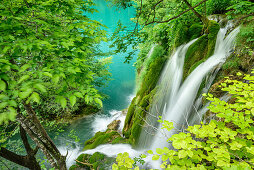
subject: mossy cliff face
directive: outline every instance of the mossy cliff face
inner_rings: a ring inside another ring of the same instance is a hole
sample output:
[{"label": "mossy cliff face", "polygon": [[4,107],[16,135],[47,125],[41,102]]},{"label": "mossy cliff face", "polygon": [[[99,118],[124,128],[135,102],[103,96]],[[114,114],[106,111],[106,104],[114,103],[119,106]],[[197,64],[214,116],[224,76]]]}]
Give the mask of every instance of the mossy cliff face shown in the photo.
[{"label": "mossy cliff face", "polygon": [[[192,44],[187,51],[184,66],[184,70],[183,79],[185,79],[197,66],[203,62],[212,55],[213,55],[215,47],[217,36],[217,34],[220,28],[219,24],[214,21],[209,21],[207,25],[208,26],[204,28],[205,34],[198,38],[197,41]],[[193,31],[194,33],[196,32],[194,31]]]},{"label": "mossy cliff face", "polygon": [[147,113],[149,110],[149,105],[154,93],[152,93],[152,92],[156,86],[158,80],[162,69],[166,60],[166,58],[164,55],[164,51],[162,47],[160,46],[156,46],[150,58],[147,59],[151,61],[145,62],[146,63],[147,63],[146,67],[145,74],[140,73],[142,74],[139,75],[144,75],[139,79],[141,79],[141,83],[138,91],[136,96],[132,101],[127,113],[124,126],[123,133],[124,137],[129,139],[129,143],[135,146],[139,137],[142,127],[145,118]]},{"label": "mossy cliff face", "polygon": [[[123,132],[126,138],[129,138],[129,142],[134,146],[136,145],[147,113],[149,110],[149,106],[156,91],[156,88],[155,88],[165,61],[165,57],[157,57],[151,64],[147,72],[142,80],[141,87],[136,96],[133,100],[130,106],[125,120],[125,124]],[[198,24],[193,24],[192,26],[184,28],[180,31],[176,37],[175,41],[175,48],[184,43],[186,43],[193,39],[198,38],[198,39],[195,43],[191,45],[187,52],[184,68],[184,79],[189,75],[191,71],[195,69],[200,63],[204,61],[214,53],[214,49],[218,32],[220,28],[218,24],[214,21],[209,21],[206,26]],[[201,36],[202,32],[205,32],[205,34]]]},{"label": "mossy cliff face", "polygon": [[71,166],[69,169],[70,170],[77,170],[84,169],[82,170],[98,169],[102,169],[100,170],[106,169],[110,169],[111,164],[115,161],[115,158],[111,158],[106,156],[105,155],[98,152],[97,152],[92,155],[85,154],[81,154],[76,160],[76,164]]}]

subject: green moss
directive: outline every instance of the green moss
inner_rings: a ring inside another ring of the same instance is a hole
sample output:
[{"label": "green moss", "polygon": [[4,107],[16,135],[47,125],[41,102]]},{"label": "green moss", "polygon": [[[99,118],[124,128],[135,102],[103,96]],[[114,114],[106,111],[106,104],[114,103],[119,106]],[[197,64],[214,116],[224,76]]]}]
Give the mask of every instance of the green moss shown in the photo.
[{"label": "green moss", "polygon": [[80,162],[83,162],[81,163],[76,162],[76,165],[72,165],[70,169],[74,170],[83,169],[108,169],[115,160],[115,158],[111,158],[101,153],[97,152],[96,152],[92,155],[86,154],[82,154],[76,159]]},{"label": "green moss", "polygon": [[95,148],[100,145],[103,144],[107,143],[111,143],[115,138],[121,137],[121,135],[117,132],[115,131],[109,132],[105,131],[107,132],[98,132],[90,139],[85,142],[85,146],[83,150],[86,150]]},{"label": "green moss", "polygon": [[188,34],[188,28],[189,27],[185,26],[181,28],[176,29],[178,30],[175,37],[174,42],[174,46],[175,48],[183,44],[184,43],[188,42],[189,39]]},{"label": "green moss", "polygon": [[188,37],[190,37],[189,41],[199,37],[201,36],[203,28],[203,25],[197,23],[192,25],[191,25],[189,29],[188,30]]},{"label": "green moss", "polygon": [[81,106],[80,110],[83,116],[84,115],[88,115],[96,113],[99,111],[98,107],[90,105],[86,105],[82,107]]},{"label": "green moss", "polygon": [[[214,21],[209,21],[206,27],[205,32],[208,33],[202,36],[195,42],[190,46],[186,54],[185,62],[184,67],[184,73],[183,78],[185,79],[197,66],[208,58],[212,55],[213,55],[217,37],[217,34],[219,30],[220,29],[219,24]],[[191,28],[194,35],[193,34],[194,37],[198,35],[199,34],[196,34],[200,31],[201,27],[197,25],[193,25]],[[197,28],[197,33],[195,33],[193,28]]]},{"label": "green moss", "polygon": [[193,71],[194,68],[193,65],[195,65],[195,63],[200,61],[201,60],[206,56],[207,50],[208,39],[208,35],[203,35],[195,42],[190,46],[186,54],[186,56],[184,66],[184,73],[183,78],[185,79],[188,75],[190,72],[191,66]]},{"label": "green moss", "polygon": [[110,143],[115,144],[124,143],[128,143],[127,139],[121,138],[123,137],[119,137],[115,139]]},{"label": "green moss", "polygon": [[153,94],[155,93],[151,93],[154,89],[160,76],[160,73],[162,69],[167,58],[163,56],[164,52],[164,50],[160,47],[162,46],[158,46],[153,54],[150,61],[146,63],[148,67],[146,68],[146,72],[143,77],[142,80],[141,85],[138,91],[135,99],[134,99],[129,107],[126,117],[123,133],[126,138],[129,138],[129,143],[130,143],[134,146],[135,146],[140,134],[142,128],[141,128],[143,123],[143,119],[146,115],[147,110],[148,111],[150,103],[150,99]]},{"label": "green moss", "polygon": [[95,152],[89,159],[89,163],[93,164],[94,163],[98,161],[103,160],[105,157],[105,155],[98,152]]},{"label": "green moss", "polygon": [[224,65],[223,63],[222,69],[223,71],[232,70],[236,70],[237,69],[238,71],[240,64],[240,59],[237,57],[231,57],[231,59],[230,57]]},{"label": "green moss", "polygon": [[137,77],[137,88],[140,89],[142,85],[142,81],[143,83],[145,76],[146,78],[147,73],[150,69],[151,62],[152,64],[158,57],[162,56],[165,52],[165,51],[162,46],[158,45],[157,44],[154,48],[152,53],[149,58],[148,58],[143,62],[141,72]]},{"label": "green moss", "polygon": [[132,101],[128,109],[128,110],[125,120],[123,132],[124,134],[124,129],[128,128],[129,123],[130,124],[133,114],[134,116],[135,106],[135,102],[137,98],[136,96]]},{"label": "green moss", "polygon": [[205,59],[201,59],[201,60],[197,62],[193,65],[191,67],[188,72],[188,75],[197,67],[202,63],[207,60]]},{"label": "green moss", "polygon": [[140,103],[140,105],[143,109],[144,108],[149,105],[149,101],[150,95],[148,95],[144,97],[143,98]]},{"label": "green moss", "polygon": [[77,170],[79,168],[78,165],[73,165],[68,169],[71,170]]},{"label": "green moss", "polygon": [[142,128],[143,123],[144,123],[142,119],[143,118],[139,118],[135,119],[135,121],[131,129],[131,134],[132,134],[130,138],[131,142],[131,144],[135,147],[137,143],[137,141],[139,138]]},{"label": "green moss", "polygon": [[212,20],[210,21],[209,21],[207,30],[208,32],[208,51],[206,57],[207,55],[206,59],[207,58],[215,53],[214,52],[214,51],[216,43],[218,31],[219,31],[220,27],[218,23]]}]

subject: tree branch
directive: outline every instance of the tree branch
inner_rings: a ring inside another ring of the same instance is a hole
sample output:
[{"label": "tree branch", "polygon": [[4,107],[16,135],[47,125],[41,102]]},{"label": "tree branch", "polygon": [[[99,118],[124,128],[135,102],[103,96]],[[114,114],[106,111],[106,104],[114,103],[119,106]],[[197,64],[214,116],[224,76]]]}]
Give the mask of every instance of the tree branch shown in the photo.
[{"label": "tree branch", "polygon": [[197,7],[203,3],[207,1],[208,0],[204,0],[202,1],[196,5],[182,12],[178,15],[171,18],[167,20],[161,21],[154,21],[147,23],[143,24],[146,26],[154,23],[166,23],[174,19],[178,18],[185,13]]},{"label": "tree branch", "polygon": [[25,156],[19,155],[5,148],[1,147],[0,150],[0,156],[10,161],[22,166],[29,168],[29,165],[28,167],[26,161],[27,163],[27,161]]}]

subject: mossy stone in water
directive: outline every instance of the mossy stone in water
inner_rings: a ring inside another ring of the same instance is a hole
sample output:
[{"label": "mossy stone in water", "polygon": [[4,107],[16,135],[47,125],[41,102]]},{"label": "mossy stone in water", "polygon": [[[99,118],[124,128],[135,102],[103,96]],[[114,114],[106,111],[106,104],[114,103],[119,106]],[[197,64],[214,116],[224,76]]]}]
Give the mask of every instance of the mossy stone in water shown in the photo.
[{"label": "mossy stone in water", "polygon": [[87,170],[94,169],[99,169],[101,170],[108,169],[115,160],[115,158],[108,157],[102,153],[96,152],[92,155],[86,154],[81,154],[77,159],[76,165],[73,165],[69,168],[72,170],[78,170],[83,169]]},{"label": "mossy stone in water", "polygon": [[102,144],[111,143],[117,138],[122,138],[122,141],[125,141],[117,131],[108,131],[104,132],[98,132],[90,139],[85,142],[85,146],[83,150],[93,149]]}]

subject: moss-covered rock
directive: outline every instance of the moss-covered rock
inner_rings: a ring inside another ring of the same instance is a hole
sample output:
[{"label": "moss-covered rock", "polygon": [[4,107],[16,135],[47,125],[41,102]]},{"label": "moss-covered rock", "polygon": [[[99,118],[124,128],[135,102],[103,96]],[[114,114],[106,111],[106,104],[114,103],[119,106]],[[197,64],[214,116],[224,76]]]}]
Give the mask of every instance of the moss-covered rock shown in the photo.
[{"label": "moss-covered rock", "polygon": [[102,144],[110,143],[115,142],[113,143],[118,143],[116,142],[116,138],[119,143],[127,143],[126,139],[122,138],[120,134],[116,131],[113,131],[109,129],[105,132],[98,132],[90,139],[85,142],[85,146],[83,150],[93,149]]},{"label": "moss-covered rock", "polygon": [[105,169],[109,169],[111,165],[115,160],[115,158],[111,158],[101,153],[97,152],[96,151],[93,155],[85,154],[81,154],[76,160],[76,164],[71,166],[70,169],[73,170],[78,170],[83,169],[87,170],[94,169],[104,170]]},{"label": "moss-covered rock", "polygon": [[[212,55],[213,55],[217,37],[217,34],[219,30],[220,29],[219,24],[214,21],[209,21],[205,30],[206,34],[205,34],[198,38],[198,40],[191,45],[188,50],[186,54],[185,62],[184,67],[184,73],[183,77],[184,79],[200,64]],[[196,26],[193,25],[193,26],[189,28],[192,29],[193,35],[194,33],[193,37],[196,37],[198,34],[195,34],[195,31],[193,29],[197,27],[200,29],[200,27]]]}]

